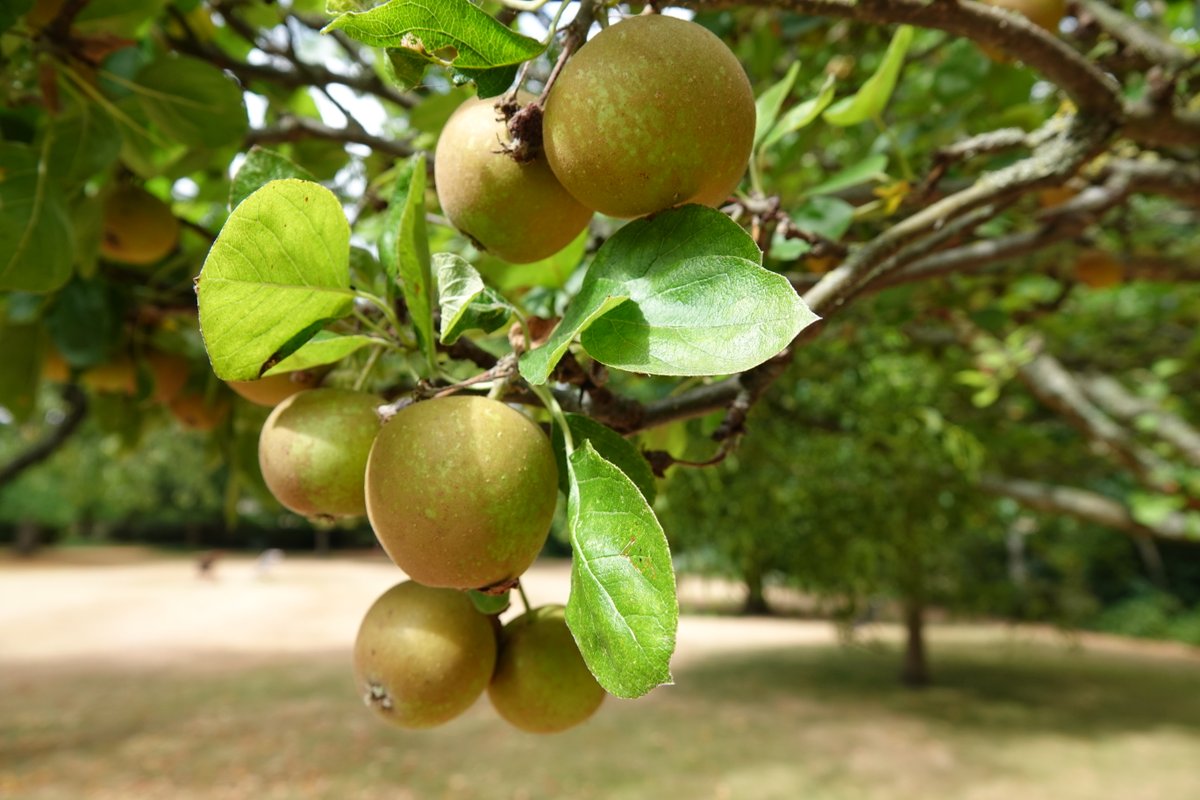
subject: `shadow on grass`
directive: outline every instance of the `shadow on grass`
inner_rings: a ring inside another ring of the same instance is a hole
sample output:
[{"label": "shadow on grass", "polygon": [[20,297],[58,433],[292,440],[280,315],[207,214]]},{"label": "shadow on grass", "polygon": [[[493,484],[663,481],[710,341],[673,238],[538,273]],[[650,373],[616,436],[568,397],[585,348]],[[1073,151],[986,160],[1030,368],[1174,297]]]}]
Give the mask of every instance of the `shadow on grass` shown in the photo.
[{"label": "shadow on grass", "polygon": [[986,782],[1005,786],[1000,796],[1092,800],[1096,797],[1200,798],[1194,755],[1200,742],[1200,666],[1195,662],[1074,652],[1048,645],[980,643],[933,647],[936,687],[915,693],[898,686],[898,652],[822,647],[750,652],[679,667],[674,685],[635,702],[608,700],[593,720],[561,735],[542,737],[515,732],[500,720],[485,699],[443,728],[408,732],[381,724],[358,703],[346,652],[320,653],[219,670],[23,670],[0,678],[0,795],[40,800],[76,797],[305,798],[372,800],[437,797],[482,800],[643,800],[648,797],[720,797],[762,800],[821,800],[962,797]]},{"label": "shadow on grass", "polygon": [[1200,663],[1096,653],[1049,645],[990,643],[986,644],[934,646],[931,654],[934,686],[914,692],[899,685],[900,652],[895,648],[854,646],[778,650],[715,658],[679,671],[676,691],[687,695],[753,703],[813,700],[828,704],[869,705],[884,710],[962,729],[983,728],[990,735],[1019,735],[1040,731],[1085,738],[1173,726],[1200,733]]}]

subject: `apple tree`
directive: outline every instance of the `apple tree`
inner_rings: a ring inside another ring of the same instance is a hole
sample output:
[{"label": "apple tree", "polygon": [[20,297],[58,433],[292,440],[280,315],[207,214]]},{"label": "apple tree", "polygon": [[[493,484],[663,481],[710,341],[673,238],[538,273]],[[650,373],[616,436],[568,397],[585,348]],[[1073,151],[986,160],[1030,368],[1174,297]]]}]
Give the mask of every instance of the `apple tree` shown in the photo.
[{"label": "apple tree", "polygon": [[[803,372],[806,348],[870,304],[885,303],[896,328],[918,320],[975,366],[962,370],[988,408],[1016,382],[1135,479],[1138,490],[1115,497],[1030,472],[1000,473],[946,444],[954,419],[932,435],[897,403],[894,429],[851,427],[935,473],[1040,510],[1082,517],[1145,537],[1196,538],[1200,497],[1192,427],[1171,398],[1188,380],[1171,374],[1160,397],[1147,397],[1107,373],[1083,376],[1052,354],[1052,321],[1092,288],[1141,279],[1182,287],[1161,328],[1196,321],[1195,211],[1200,199],[1195,9],[1182,1],[1124,9],[1095,0],[976,3],[971,0],[684,0],[671,4],[328,0],[10,0],[0,13],[4,108],[0,115],[0,403],[30,443],[0,469],[0,489],[56,450],[93,408],[130,409],[122,424],[134,430],[165,418],[212,435],[245,487],[259,481],[255,442],[267,485],[283,504],[328,525],[364,511],[394,560],[414,577],[433,557],[428,592],[466,590],[482,613],[501,609],[545,536],[560,493],[573,557],[571,594],[562,612],[533,613],[501,640],[560,658],[564,626],[588,672],[607,693],[634,698],[669,680],[678,611],[668,539],[654,512],[656,474],[722,462],[752,430],[746,418],[786,372]],[[915,476],[878,469],[907,505],[894,511],[913,526],[930,499]],[[519,673],[501,688],[506,717],[538,727],[559,712],[530,713]],[[712,453],[691,462],[673,442],[685,421],[705,417]],[[378,710],[401,714],[386,678],[365,676],[363,697]],[[458,595],[414,602],[462,615]],[[584,680],[573,694],[585,710],[594,694]],[[1169,423],[1132,431],[1149,413]],[[937,542],[958,524],[944,514]],[[919,611],[920,580],[905,591]],[[917,378],[895,391],[927,392]]]}]

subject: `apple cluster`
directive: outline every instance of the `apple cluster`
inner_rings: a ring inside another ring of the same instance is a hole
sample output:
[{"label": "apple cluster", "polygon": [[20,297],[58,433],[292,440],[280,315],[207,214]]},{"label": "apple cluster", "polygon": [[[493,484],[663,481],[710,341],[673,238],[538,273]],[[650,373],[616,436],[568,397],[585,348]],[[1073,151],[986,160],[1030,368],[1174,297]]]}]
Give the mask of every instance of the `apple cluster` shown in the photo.
[{"label": "apple cluster", "polygon": [[[515,144],[506,121],[490,100],[470,100],[458,108],[444,127],[435,153],[435,181],[440,205],[450,221],[480,247],[511,263],[528,263],[555,254],[583,231],[595,212],[618,218],[636,218],[689,202],[715,206],[730,197],[745,171],[753,143],[756,115],[752,87],[738,60],[719,38],[695,22],[653,14],[630,18],[601,31],[566,62],[546,98],[540,129],[542,153],[524,161],[509,155]],[[533,99],[521,93],[517,98],[523,105]]]},{"label": "apple cluster", "polygon": [[259,463],[267,486],[284,507],[311,518],[335,519],[366,514],[382,547],[408,578],[381,595],[363,618],[355,646],[355,672],[365,702],[382,717],[402,727],[421,728],[442,724],[463,712],[487,689],[499,714],[518,728],[536,732],[560,731],[586,720],[606,696],[588,669],[558,607],[537,607],[501,627],[497,618],[480,612],[466,591],[502,592],[512,587],[540,552],[549,532],[558,494],[558,470],[548,437],[534,421],[502,402],[475,396],[454,396],[413,403],[381,424],[376,395],[336,388],[311,388],[285,396],[265,421],[259,440]]}]

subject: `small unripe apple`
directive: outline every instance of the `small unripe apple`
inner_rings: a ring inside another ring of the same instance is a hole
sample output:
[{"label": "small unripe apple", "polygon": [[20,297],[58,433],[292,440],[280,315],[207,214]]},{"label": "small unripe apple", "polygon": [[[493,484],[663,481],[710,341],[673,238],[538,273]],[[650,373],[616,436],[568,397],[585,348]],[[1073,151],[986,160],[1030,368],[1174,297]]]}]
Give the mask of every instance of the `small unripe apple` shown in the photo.
[{"label": "small unripe apple", "polygon": [[190,372],[190,362],[182,355],[157,351],[146,353],[145,360],[153,378],[152,398],[159,403],[169,403],[181,394],[184,388]]},{"label": "small unripe apple", "polygon": [[360,625],[354,648],[355,675],[364,703],[388,722],[407,728],[429,728],[446,722],[464,712],[484,691],[493,673],[496,659],[496,638],[490,618],[478,612],[466,594],[453,590],[428,587],[409,581],[393,586],[373,603]]},{"label": "small unripe apple", "polygon": [[729,198],[746,170],[754,135],[757,114],[750,82],[735,56],[719,38],[698,24],[672,17],[654,15],[632,17],[600,32],[566,63],[547,100],[543,129],[544,148],[552,169],[567,190],[584,205],[613,217],[637,217],[686,203],[716,205]]},{"label": "small unripe apple", "polygon": [[529,611],[511,622],[503,629],[496,670],[489,688],[489,696],[498,713],[508,722],[525,731],[536,733],[559,732],[579,724],[592,716],[602,703],[606,693],[589,670],[565,621],[563,607],[549,606]]},{"label": "small unripe apple", "polygon": [[364,471],[372,443],[379,430],[379,420],[376,409],[380,401],[373,395],[341,389],[323,388],[298,393],[282,401],[270,414],[264,424],[259,438],[259,460],[263,478],[274,497],[285,507],[301,515],[335,517],[356,516],[364,513]]},{"label": "small unripe apple", "polygon": [[[471,99],[462,104],[448,120],[440,136],[435,153],[435,183],[441,208],[453,225],[487,251],[511,263],[527,263],[551,256],[572,242],[586,226],[593,215],[561,186],[542,154],[522,164],[500,150],[511,141],[505,122],[499,116],[492,100]],[[533,98],[523,94],[519,99],[525,103]]]},{"label": "small unripe apple", "polygon": [[1075,265],[1075,276],[1077,280],[1091,288],[1098,289],[1108,288],[1121,283],[1124,277],[1124,268],[1108,253],[1101,250],[1086,250],[1079,255]]},{"label": "small unripe apple", "polygon": [[134,395],[137,390],[137,369],[132,359],[127,356],[121,356],[114,360],[91,368],[82,373],[80,380],[83,385],[95,392]]},{"label": "small unripe apple", "polygon": [[174,398],[168,404],[168,409],[178,422],[185,428],[205,432],[214,430],[227,417],[230,410],[228,396],[207,397],[203,392],[186,392]]},{"label": "small unripe apple", "polygon": [[536,558],[548,535],[557,500],[557,467],[548,437],[532,420],[503,403],[481,397],[457,396],[416,403],[400,411],[382,428],[371,451],[366,472],[366,509],[377,539],[394,562],[413,579],[429,586],[476,589],[502,584],[522,574]]},{"label": "small unripe apple", "polygon": [[122,186],[112,191],[104,202],[101,253],[108,259],[135,265],[147,265],[155,263],[172,251],[178,243],[179,223],[168,205],[145,190],[134,186]]}]

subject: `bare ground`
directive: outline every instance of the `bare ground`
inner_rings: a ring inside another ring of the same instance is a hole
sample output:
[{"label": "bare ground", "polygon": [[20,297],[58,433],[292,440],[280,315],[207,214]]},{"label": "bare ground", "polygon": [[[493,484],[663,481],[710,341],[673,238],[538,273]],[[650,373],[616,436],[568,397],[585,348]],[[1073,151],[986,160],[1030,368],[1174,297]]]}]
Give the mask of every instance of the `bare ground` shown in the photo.
[{"label": "bare ground", "polygon": [[[245,659],[351,648],[360,619],[375,598],[403,576],[385,557],[333,558],[290,557],[263,575],[252,558],[227,556],[218,560],[212,580],[200,579],[194,559],[158,557],[133,550],[122,559],[101,551],[90,557],[84,551],[39,562],[0,561],[0,664],[40,666],[86,662],[151,666],[179,664],[201,667],[228,665]],[[828,623],[785,619],[696,616],[682,618],[678,638],[677,664],[708,654],[757,648],[834,643],[837,634]],[[522,578],[527,593],[534,604],[565,603],[569,590],[569,563],[564,561],[540,562]],[[681,580],[682,599],[736,603],[737,589],[720,581]]]},{"label": "bare ground", "polygon": [[[1180,646],[1087,636],[1071,641],[1051,630],[985,625],[937,625],[931,632],[936,687],[914,694],[896,682],[898,629],[875,625],[852,647],[839,647],[833,627],[819,621],[683,615],[674,667],[677,685],[632,702],[609,701],[588,724],[552,738],[523,735],[507,727],[482,699],[461,718],[433,731],[402,731],[380,724],[355,700],[348,658],[360,617],[375,597],[402,576],[383,558],[288,558],[268,576],[259,575],[251,558],[222,558],[213,581],[198,579],[194,560],[136,550],[60,552],[30,564],[0,557],[0,798],[19,800],[220,800],[318,799],[611,800],[688,797],[728,800],[892,800],[1040,798],[1059,800],[1178,800],[1200,796],[1200,652]],[[566,601],[569,566],[551,561],[535,566],[524,582],[535,604]],[[686,605],[736,605],[738,591],[722,582],[683,580],[679,589]]]}]

